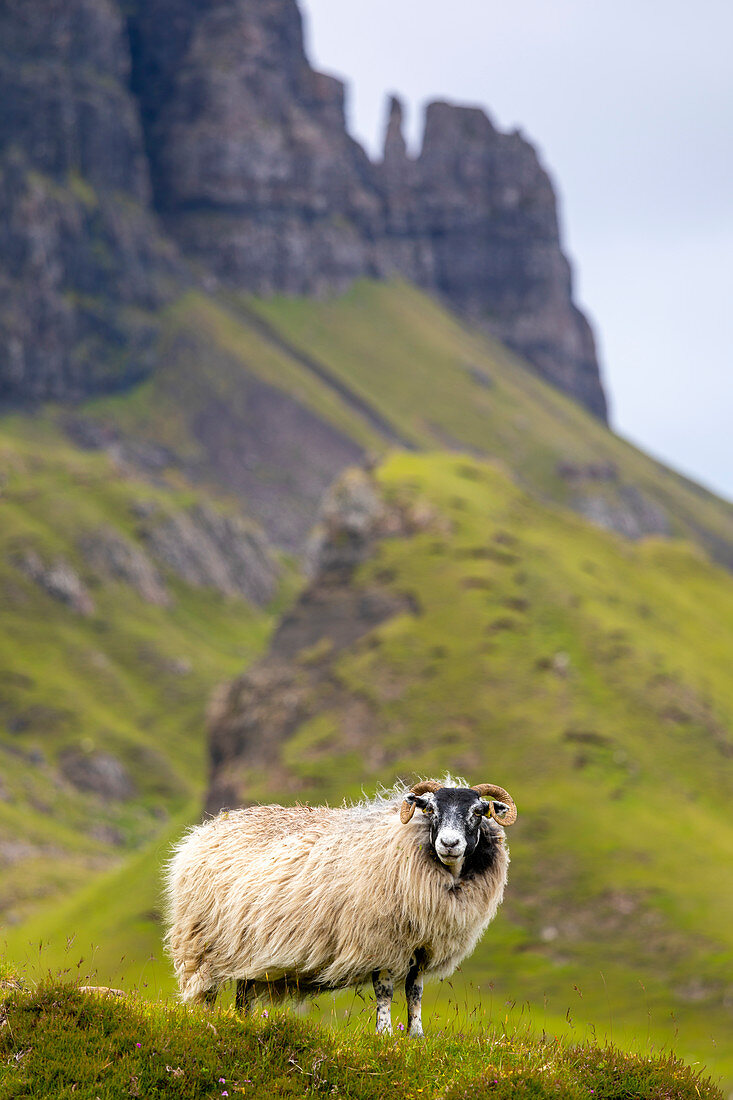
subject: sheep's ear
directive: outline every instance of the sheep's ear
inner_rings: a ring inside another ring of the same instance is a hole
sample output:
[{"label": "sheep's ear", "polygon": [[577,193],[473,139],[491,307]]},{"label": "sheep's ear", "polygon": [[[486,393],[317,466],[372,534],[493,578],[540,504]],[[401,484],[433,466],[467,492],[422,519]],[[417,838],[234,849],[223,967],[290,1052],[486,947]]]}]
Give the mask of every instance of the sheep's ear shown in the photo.
[{"label": "sheep's ear", "polygon": [[[501,817],[509,811],[509,807],[506,803],[496,800],[491,800],[482,802],[483,817],[493,817],[495,814]],[[492,814],[492,806],[494,811]]]},{"label": "sheep's ear", "polygon": [[410,792],[405,795],[401,808],[400,815],[402,823],[407,823],[412,817],[416,807],[423,809],[427,807],[430,802],[429,796],[419,795]]},{"label": "sheep's ear", "polygon": [[417,795],[412,793],[407,795],[405,800],[410,802],[419,808],[424,809],[430,804],[431,800],[430,795]]}]

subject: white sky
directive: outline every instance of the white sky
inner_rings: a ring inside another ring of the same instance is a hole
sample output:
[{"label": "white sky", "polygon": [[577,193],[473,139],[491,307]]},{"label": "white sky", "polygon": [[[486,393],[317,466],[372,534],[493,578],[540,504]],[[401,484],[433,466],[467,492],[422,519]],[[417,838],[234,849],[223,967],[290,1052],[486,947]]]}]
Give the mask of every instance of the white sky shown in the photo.
[{"label": "white sky", "polygon": [[518,126],[536,146],[559,192],[565,248],[574,264],[577,298],[594,323],[614,429],[728,498],[733,498],[733,381],[730,362],[733,343],[733,3],[722,0],[511,0],[301,0],[311,62],[348,80],[349,128],[373,155],[380,148],[387,92],[398,92],[406,107],[410,145],[419,147],[424,102],[437,98],[482,105],[502,129]]}]

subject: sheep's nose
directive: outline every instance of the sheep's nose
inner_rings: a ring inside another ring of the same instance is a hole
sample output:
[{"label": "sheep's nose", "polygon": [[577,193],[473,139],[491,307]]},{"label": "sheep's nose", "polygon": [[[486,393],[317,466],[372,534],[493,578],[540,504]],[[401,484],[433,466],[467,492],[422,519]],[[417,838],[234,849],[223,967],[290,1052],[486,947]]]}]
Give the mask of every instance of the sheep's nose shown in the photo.
[{"label": "sheep's nose", "polygon": [[447,849],[451,849],[456,848],[460,845],[460,841],[459,837],[454,839],[446,839],[442,841],[443,846]]}]

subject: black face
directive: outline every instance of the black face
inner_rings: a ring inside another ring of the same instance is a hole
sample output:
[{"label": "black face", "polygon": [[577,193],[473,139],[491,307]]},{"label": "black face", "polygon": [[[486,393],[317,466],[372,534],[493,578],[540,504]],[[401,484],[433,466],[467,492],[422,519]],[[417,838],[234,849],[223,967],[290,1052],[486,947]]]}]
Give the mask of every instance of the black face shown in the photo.
[{"label": "black face", "polygon": [[461,873],[464,862],[472,855],[479,843],[481,824],[490,811],[489,804],[480,798],[476,792],[468,788],[446,788],[423,795],[410,794],[405,797],[425,814],[429,821],[431,845],[438,859],[457,876]]}]

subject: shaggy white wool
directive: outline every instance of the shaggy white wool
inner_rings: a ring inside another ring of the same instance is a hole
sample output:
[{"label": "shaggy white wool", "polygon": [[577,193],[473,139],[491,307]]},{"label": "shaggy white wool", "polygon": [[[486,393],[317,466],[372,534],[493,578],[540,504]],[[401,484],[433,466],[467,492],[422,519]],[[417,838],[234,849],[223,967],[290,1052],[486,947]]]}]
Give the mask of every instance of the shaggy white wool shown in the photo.
[{"label": "shaggy white wool", "polygon": [[[398,811],[407,788],[399,787],[357,805],[327,808],[265,806],[227,812],[191,830],[178,845],[167,867],[166,883],[170,924],[167,940],[184,1001],[197,1001],[229,979],[247,979],[270,987],[335,988],[365,983],[375,970],[390,970],[395,980],[406,977],[412,955],[419,949],[425,952],[425,974],[446,977],[471,952],[502,901],[509,860],[502,829],[492,820],[482,825],[496,837],[496,860],[488,871],[455,883],[452,874],[429,856],[429,824],[420,814],[403,826]],[[469,785],[447,777],[444,785]]]}]

